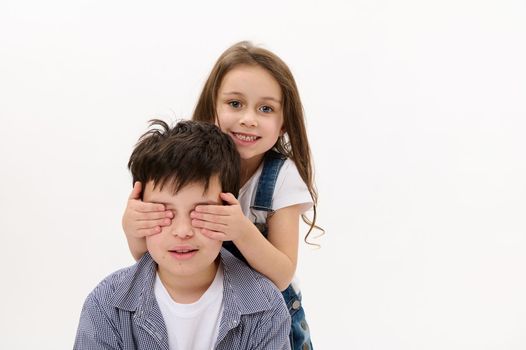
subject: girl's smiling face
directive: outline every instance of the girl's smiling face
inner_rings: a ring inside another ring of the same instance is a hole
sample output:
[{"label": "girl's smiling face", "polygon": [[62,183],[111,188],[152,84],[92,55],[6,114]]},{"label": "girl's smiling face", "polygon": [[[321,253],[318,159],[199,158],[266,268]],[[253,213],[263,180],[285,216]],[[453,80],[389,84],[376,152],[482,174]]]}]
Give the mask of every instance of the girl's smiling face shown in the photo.
[{"label": "girl's smiling face", "polygon": [[223,132],[227,133],[234,141],[244,163],[259,165],[265,153],[275,145],[279,137],[283,132],[283,124],[282,91],[276,79],[265,69],[257,65],[243,65],[235,67],[224,76],[217,94],[217,104],[216,108],[217,122]]}]

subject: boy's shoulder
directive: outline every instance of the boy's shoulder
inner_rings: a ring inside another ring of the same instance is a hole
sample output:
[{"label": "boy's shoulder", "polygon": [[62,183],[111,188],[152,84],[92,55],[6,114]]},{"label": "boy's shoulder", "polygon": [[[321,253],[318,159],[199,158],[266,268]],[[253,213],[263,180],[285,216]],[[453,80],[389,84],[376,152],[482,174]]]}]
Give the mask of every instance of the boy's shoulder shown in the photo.
[{"label": "boy's shoulder", "polygon": [[221,250],[221,259],[223,266],[226,281],[228,282],[229,293],[233,294],[240,303],[242,308],[252,312],[268,310],[277,307],[283,300],[282,295],[278,288],[266,277],[248,266],[248,265],[237,258],[223,247]]},{"label": "boy's shoulder", "polygon": [[135,265],[130,265],[132,266],[125,267],[115,271],[103,278],[95,287],[89,295],[95,297],[106,296],[110,294],[113,294],[118,287],[126,278],[130,273]]},{"label": "boy's shoulder", "polygon": [[[266,277],[252,269],[223,248],[221,252],[221,258],[224,274],[224,311],[221,322],[221,326],[230,325],[226,327],[220,327],[218,339],[218,349],[229,349],[233,348],[232,344],[240,344],[240,339],[244,341],[243,344],[250,344],[256,348],[265,348],[288,349],[288,337],[291,325],[290,315],[281,293],[275,285]],[[229,331],[235,323],[243,326],[238,328],[236,332]]]},{"label": "boy's shoulder", "polygon": [[86,299],[91,300],[97,303],[101,307],[121,307],[133,311],[143,290],[144,285],[148,283],[152,283],[155,276],[155,265],[152,259],[147,252],[141,259],[131,266],[125,267],[115,271],[104,278],[91,292]]}]

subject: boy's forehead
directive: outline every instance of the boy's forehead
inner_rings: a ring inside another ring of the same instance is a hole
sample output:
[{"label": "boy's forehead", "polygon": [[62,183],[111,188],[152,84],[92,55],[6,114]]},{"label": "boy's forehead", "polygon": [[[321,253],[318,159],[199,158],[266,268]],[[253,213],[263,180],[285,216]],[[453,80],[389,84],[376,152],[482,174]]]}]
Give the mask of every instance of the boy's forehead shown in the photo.
[{"label": "boy's forehead", "polygon": [[220,203],[219,196],[222,187],[216,176],[209,180],[208,188],[205,187],[205,183],[199,182],[192,182],[180,187],[176,192],[173,184],[169,182],[166,182],[161,185],[160,184],[156,184],[152,181],[148,181],[143,192],[143,198],[147,201],[151,201],[168,204],[184,197],[185,201],[191,201],[197,203]]}]

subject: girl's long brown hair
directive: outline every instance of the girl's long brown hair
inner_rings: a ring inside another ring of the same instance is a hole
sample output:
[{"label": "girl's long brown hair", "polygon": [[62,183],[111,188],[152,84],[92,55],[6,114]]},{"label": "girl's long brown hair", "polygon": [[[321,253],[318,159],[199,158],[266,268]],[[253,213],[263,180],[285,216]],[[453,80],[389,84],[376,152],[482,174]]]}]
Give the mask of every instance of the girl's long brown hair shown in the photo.
[{"label": "girl's long brown hair", "polygon": [[214,123],[217,117],[217,94],[224,76],[231,70],[239,65],[257,65],[267,70],[276,80],[281,88],[283,99],[283,110],[285,135],[280,137],[274,146],[276,150],[294,161],[301,177],[307,186],[313,201],[313,215],[312,220],[302,214],[303,221],[310,226],[304,239],[306,243],[311,244],[307,239],[314,228],[324,231],[316,225],[318,193],[315,187],[313,165],[311,159],[311,153],[308,141],[303,110],[297,86],[289,68],[280,58],[268,50],[257,47],[246,41],[242,41],[228,48],[219,58],[215,64],[206,82],[196,105],[193,116],[194,120],[203,121]]}]

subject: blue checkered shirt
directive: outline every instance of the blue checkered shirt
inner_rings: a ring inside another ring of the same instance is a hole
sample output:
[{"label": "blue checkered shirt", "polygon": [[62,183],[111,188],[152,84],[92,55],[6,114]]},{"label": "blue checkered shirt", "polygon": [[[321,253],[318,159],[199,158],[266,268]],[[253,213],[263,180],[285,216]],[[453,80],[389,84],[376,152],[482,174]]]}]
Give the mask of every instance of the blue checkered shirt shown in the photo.
[{"label": "blue checkered shirt", "polygon": [[[94,349],[144,349],[153,350],[158,349],[169,350],[167,331],[161,312],[156,301],[153,288],[156,274],[156,264],[147,252],[135,265],[120,270],[105,278],[87,297],[82,310],[74,346],[75,350]],[[220,255],[224,270],[224,308],[214,349],[237,350],[258,349],[289,349],[290,316],[281,293],[270,281],[244,264],[223,248]]]}]

